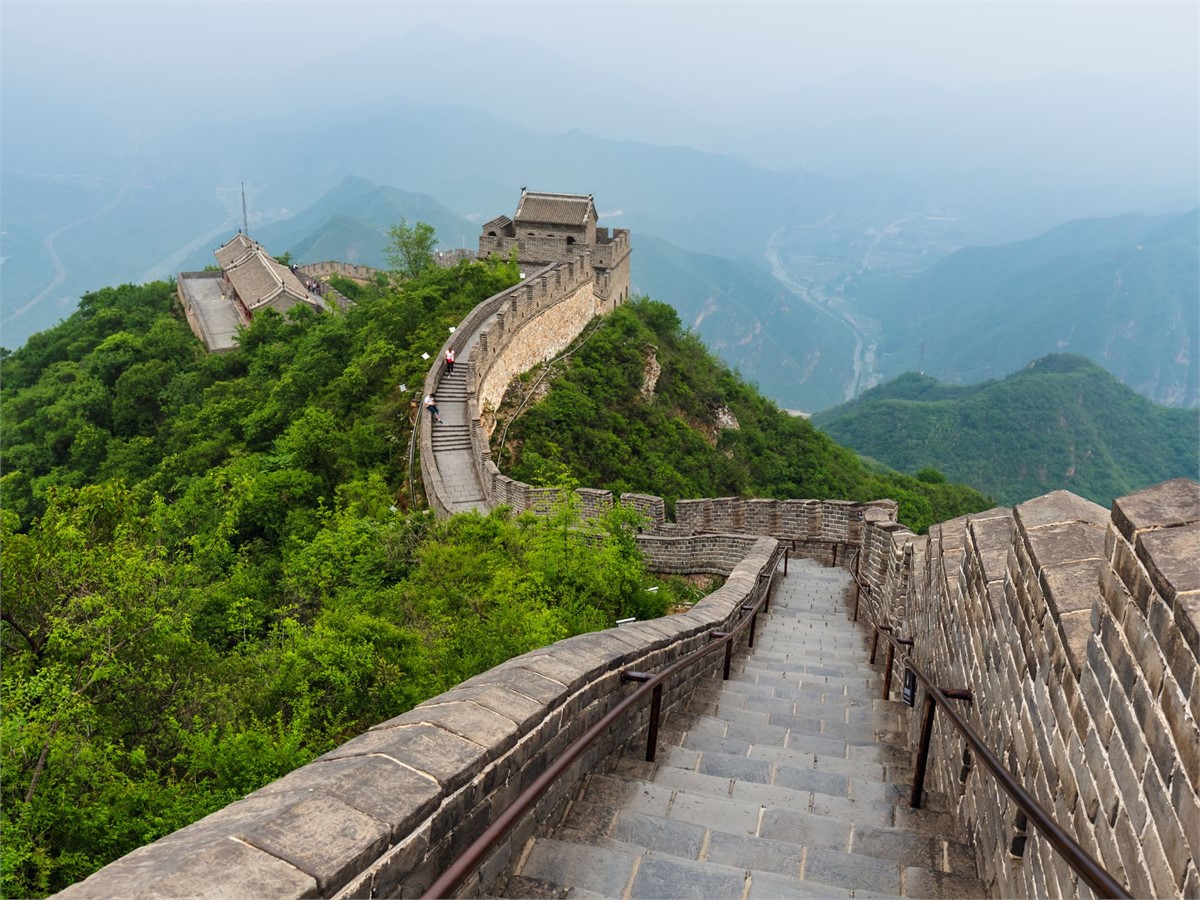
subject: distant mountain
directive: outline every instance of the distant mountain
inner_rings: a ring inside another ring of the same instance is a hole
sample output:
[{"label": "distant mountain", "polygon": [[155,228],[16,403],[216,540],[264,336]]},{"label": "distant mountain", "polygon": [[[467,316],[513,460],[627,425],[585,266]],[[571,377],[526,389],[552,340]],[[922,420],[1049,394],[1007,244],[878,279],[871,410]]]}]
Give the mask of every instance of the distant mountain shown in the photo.
[{"label": "distant mountain", "polygon": [[[855,339],[846,326],[830,314],[804,303],[769,273],[748,259],[735,260],[686,250],[640,230],[634,234],[633,289],[676,306],[684,323],[696,330],[721,358],[786,408],[810,411],[841,402],[851,381]],[[478,227],[428,196],[379,185],[362,178],[347,178],[311,207],[288,219],[255,230],[253,236],[276,255],[287,251],[299,263],[336,260],[380,267],[385,265],[386,230],[401,218],[433,224],[443,247],[477,246]],[[195,267],[212,264],[199,255],[194,260]]]},{"label": "distant mountain", "polygon": [[[380,267],[386,264],[384,252],[388,242],[387,231],[403,218],[410,223],[425,222],[434,227],[441,249],[475,245],[479,228],[431,196],[373,183],[366,179],[348,176],[309,207],[286,219],[254,229],[251,235],[276,256],[288,251],[296,263],[336,260]],[[214,264],[210,248],[195,253],[189,262],[193,269]],[[223,237],[212,242],[214,248],[228,238]]]},{"label": "distant mountain", "polygon": [[961,249],[916,277],[871,283],[869,278],[850,288],[864,311],[883,322],[881,369],[887,375],[917,368],[947,382],[973,382],[1000,376],[1023,365],[1030,357],[1057,352],[1082,353],[1149,398],[1168,405],[1195,406],[1200,402],[1200,263],[1199,213],[1195,210],[1183,215],[1149,217],[1138,215],[1070,222],[1029,241],[988,248]]},{"label": "distant mountain", "polygon": [[913,474],[928,466],[939,470],[952,480],[967,483],[1009,505],[1058,489],[1067,489],[1102,504],[1166,479],[1200,476],[1200,412],[1159,406],[1118,382],[1111,374],[1079,355],[1058,354],[1044,357],[1002,380],[966,386],[947,386],[927,376],[909,373],[863,393],[857,400],[816,414],[812,421],[839,442],[900,471]]},{"label": "distant mountain", "polygon": [[634,236],[633,278],[634,289],[676,307],[684,324],[696,331],[727,365],[736,369],[784,408],[810,411],[843,401],[852,376],[855,337],[842,322],[826,312],[806,304],[771,275],[748,260],[735,260],[685,250],[655,236],[639,233]]}]

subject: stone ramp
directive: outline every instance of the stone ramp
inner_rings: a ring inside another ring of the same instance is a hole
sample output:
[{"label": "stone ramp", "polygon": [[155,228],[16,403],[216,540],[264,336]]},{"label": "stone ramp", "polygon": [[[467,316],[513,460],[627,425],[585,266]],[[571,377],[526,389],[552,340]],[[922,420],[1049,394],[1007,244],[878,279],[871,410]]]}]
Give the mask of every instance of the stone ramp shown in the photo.
[{"label": "stone ramp", "polygon": [[846,572],[798,559],[785,579],[777,572],[771,611],[758,625],[755,648],[737,660],[728,683],[717,678],[697,690],[687,714],[664,723],[655,764],[633,756],[620,759],[611,773],[589,775],[557,828],[534,841],[496,896],[527,897],[690,898],[850,897],[984,897],[972,850],[958,843],[942,797],[930,796],[921,811],[907,806],[912,762],[904,744],[909,710],[897,701],[880,701],[881,677],[868,663],[867,638],[845,615],[852,582]]},{"label": "stone ramp", "polygon": [[452,513],[474,510],[486,513],[488,508],[474,459],[470,431],[470,422],[467,399],[467,367],[460,363],[452,374],[447,374],[440,380],[436,396],[443,424],[435,426],[424,409],[425,427],[432,428],[431,441],[435,462],[444,485]]}]

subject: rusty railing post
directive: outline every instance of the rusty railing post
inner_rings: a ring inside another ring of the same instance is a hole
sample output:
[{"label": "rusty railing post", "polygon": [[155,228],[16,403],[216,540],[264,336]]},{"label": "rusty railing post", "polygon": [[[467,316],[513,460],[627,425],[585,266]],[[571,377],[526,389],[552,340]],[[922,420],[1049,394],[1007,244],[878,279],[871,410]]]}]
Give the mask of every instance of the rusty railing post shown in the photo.
[{"label": "rusty railing post", "polygon": [[918,809],[922,807],[926,769],[932,732],[933,722],[936,705],[932,696],[926,691],[923,705],[922,720],[910,799],[910,807]]},{"label": "rusty railing post", "polygon": [[871,665],[875,666],[875,654],[880,647],[880,631],[887,629],[887,625],[875,625],[875,636],[871,641]]},{"label": "rusty railing post", "polygon": [[655,762],[660,718],[663,684],[660,682],[653,687],[651,694],[650,716],[648,728],[646,761]]},{"label": "rusty railing post", "polygon": [[888,644],[885,666],[882,698],[885,700],[890,699],[890,691],[892,679],[892,670],[894,662],[895,650],[895,644],[889,639]]}]

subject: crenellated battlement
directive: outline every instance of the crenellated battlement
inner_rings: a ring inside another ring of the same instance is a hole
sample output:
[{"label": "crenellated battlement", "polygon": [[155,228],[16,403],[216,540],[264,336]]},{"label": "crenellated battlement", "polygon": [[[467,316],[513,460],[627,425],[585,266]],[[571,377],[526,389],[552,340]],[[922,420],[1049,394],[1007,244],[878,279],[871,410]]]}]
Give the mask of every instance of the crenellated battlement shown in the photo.
[{"label": "crenellated battlement", "polygon": [[[621,503],[646,517],[638,542],[651,572],[722,574],[726,583],[687,613],[571,638],[508,661],[384,723],[235,804],[123,858],[62,893],[67,897],[154,896],[416,896],[582,733],[598,722],[630,689],[621,672],[662,670],[728,628],[782,559],[784,549],[852,569],[862,588],[847,616],[912,639],[911,658],[940,685],[974,692],[964,716],[1057,822],[1136,896],[1200,897],[1200,483],[1180,479],[1119,499],[1110,512],[1066,491],[944,522],[917,536],[898,522],[895,501],[720,498],[680,499],[669,522],[662,497],[583,488],[573,494],[588,519]],[[597,257],[628,259],[628,232],[593,228],[594,244],[528,272],[524,281],[476,306],[446,343],[425,381],[428,394],[440,383],[446,346],[466,355],[472,467],[488,505],[545,512],[566,498],[561,490],[531,486],[499,473],[489,451],[486,418],[513,377],[562,351],[609,302],[598,290]],[[991,897],[1091,897],[1043,835],[1030,829],[1023,857],[1009,852],[1023,832],[1011,803],[965,754],[957,731],[935,727],[928,784],[945,796],[959,835],[973,843],[980,874]],[[605,770],[648,726],[645,710],[625,729],[612,728],[515,826],[463,888],[482,895],[518,860],[530,837],[570,799],[586,774]],[[526,192],[532,207],[487,223],[480,246],[519,248],[518,225],[554,210]],[[430,506],[443,516],[455,508],[426,427],[421,429],[421,465]],[[663,695],[663,710],[681,708],[697,680],[675,682]],[[567,196],[586,230],[592,199]],[[921,717],[911,715],[909,744],[915,746]],[[894,662],[898,683],[906,659]]]}]

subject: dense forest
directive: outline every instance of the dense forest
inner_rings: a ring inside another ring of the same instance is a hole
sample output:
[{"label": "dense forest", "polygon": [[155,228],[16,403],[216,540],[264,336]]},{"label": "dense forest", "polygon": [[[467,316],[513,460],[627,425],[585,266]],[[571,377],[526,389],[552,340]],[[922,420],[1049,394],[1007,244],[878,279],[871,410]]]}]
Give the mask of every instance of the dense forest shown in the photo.
[{"label": "dense forest", "polygon": [[813,419],[834,438],[887,465],[909,472],[933,465],[952,478],[975,485],[1011,505],[1059,489],[1066,489],[1108,507],[1116,498],[1175,477],[1197,477],[1200,466],[1200,413],[1193,409],[1167,408],[1145,398],[1081,355],[1057,354],[1042,358],[1004,379],[972,385],[947,385],[913,372],[866,392],[854,401],[817,414]]},{"label": "dense forest", "polygon": [[412,397],[400,384],[420,385],[432,353],[468,309],[518,278],[512,265],[474,263],[426,272],[397,287],[340,286],[359,302],[344,314],[259,314],[232,353],[206,356],[175,309],[173,285],[120,286],[85,296],[77,313],[3,359],[2,584],[3,722],[0,728],[3,896],[41,896],[61,889],[113,859],[213,811],[378,723],[511,656],[625,616],[653,617],[686,594],[686,585],[649,579],[623,513],[584,528],[568,507],[552,518],[470,515],[439,523],[421,509],[408,509],[406,458]]},{"label": "dense forest", "polygon": [[[344,313],[259,313],[231,353],[207,355],[190,333],[168,283],[110,288],[86,295],[74,315],[2,359],[1,577],[3,581],[0,783],[3,802],[3,895],[38,897],[61,889],[116,858],[239,798],[377,723],[515,654],[631,616],[653,617],[696,595],[683,582],[649,577],[633,537],[638,517],[626,510],[585,525],[569,505],[549,517],[472,514],[441,522],[410,501],[412,476],[406,462],[418,386],[445,335],[473,306],[519,278],[514,264],[491,262],[415,269],[368,286],[340,280],[337,286],[357,302]],[[596,323],[546,398],[518,419],[513,434],[524,451],[514,473],[543,483],[603,485],[680,497],[739,493],[781,497],[897,498],[912,527],[988,505],[984,498],[928,472],[918,479],[870,471],[803,420],[790,418],[716,361],[667,305],[641,300]],[[640,395],[650,358],[662,368],[650,400]],[[720,409],[738,417],[739,428],[717,428]]]},{"label": "dense forest", "polygon": [[[949,483],[938,470],[927,468],[913,477],[865,465],[852,451],[838,445],[803,418],[787,414],[715,358],[695,333],[683,328],[673,307],[642,297],[627,304],[602,320],[539,385],[540,372],[531,372],[513,386],[494,434],[494,456],[507,475],[536,484],[557,483],[565,476],[585,485],[664,496],[669,507],[679,498],[734,496],[867,500],[888,497],[898,500],[901,521],[916,531],[964,513],[989,508],[993,502],[969,487]],[[539,402],[523,406],[524,395],[549,383],[549,390]]]}]

